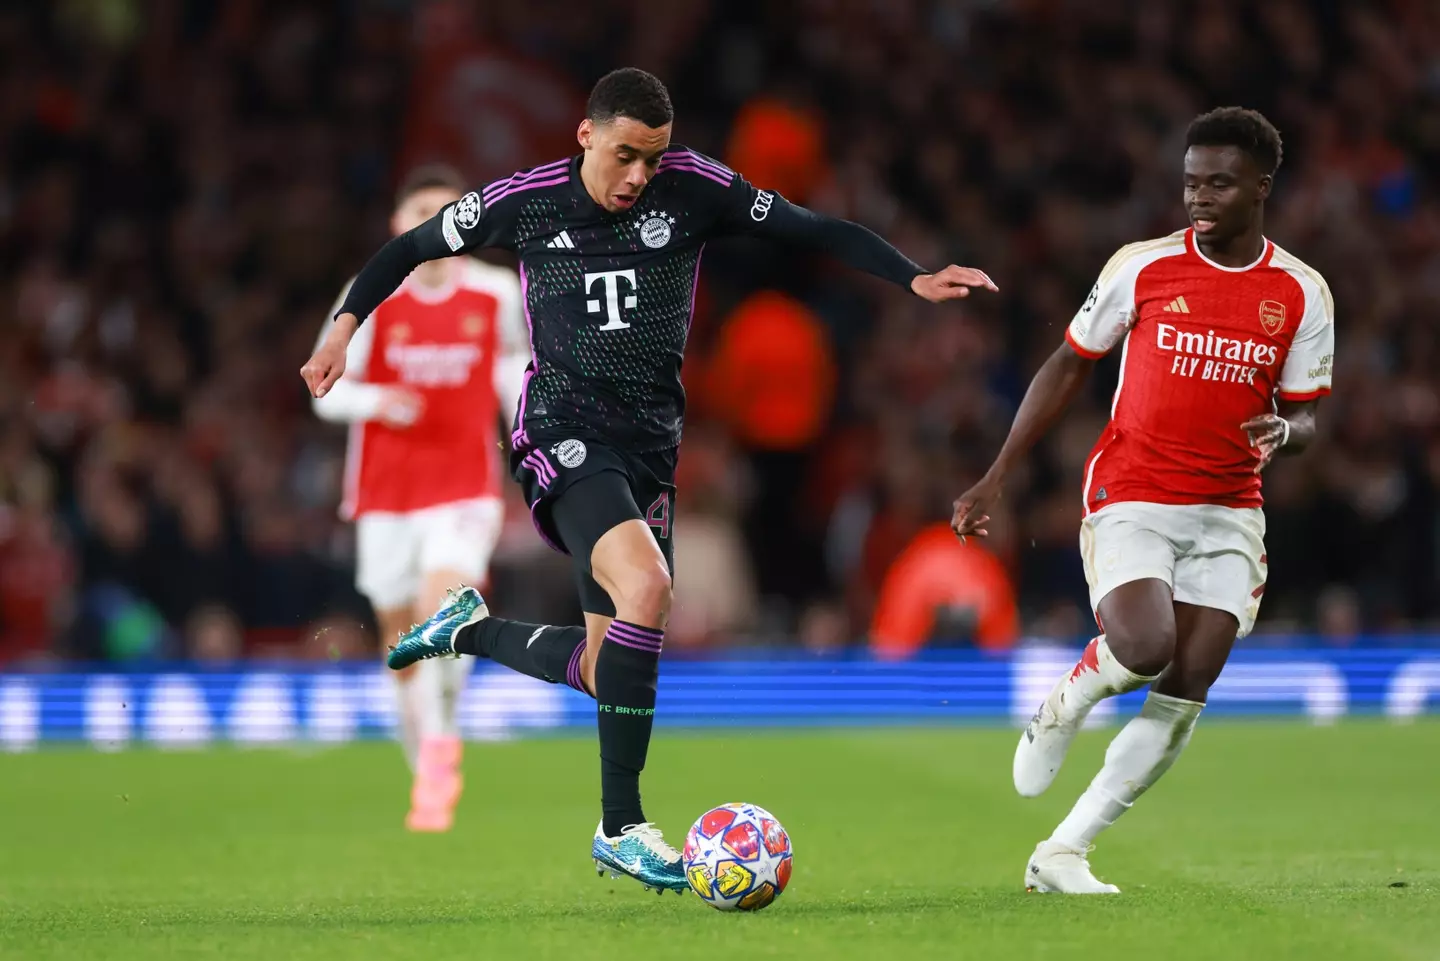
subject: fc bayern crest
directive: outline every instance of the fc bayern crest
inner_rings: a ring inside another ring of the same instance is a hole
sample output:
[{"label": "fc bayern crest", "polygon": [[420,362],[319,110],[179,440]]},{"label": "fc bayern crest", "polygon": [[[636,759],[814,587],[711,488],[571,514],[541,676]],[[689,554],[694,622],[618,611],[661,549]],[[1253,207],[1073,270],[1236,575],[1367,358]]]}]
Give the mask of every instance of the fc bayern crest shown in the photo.
[{"label": "fc bayern crest", "polygon": [[586,445],[582,441],[575,439],[567,439],[556,445],[551,451],[562,466],[571,469],[578,467],[585,461],[587,453]]},{"label": "fc bayern crest", "polygon": [[1284,304],[1271,300],[1262,300],[1259,306],[1259,317],[1262,327],[1269,336],[1276,336],[1284,327],[1286,318],[1286,308]]},{"label": "fc bayern crest", "polygon": [[640,238],[646,246],[655,249],[663,248],[670,240],[672,236],[672,226],[675,222],[675,218],[668,216],[664,211],[657,213],[650,213],[643,216],[640,227]]}]

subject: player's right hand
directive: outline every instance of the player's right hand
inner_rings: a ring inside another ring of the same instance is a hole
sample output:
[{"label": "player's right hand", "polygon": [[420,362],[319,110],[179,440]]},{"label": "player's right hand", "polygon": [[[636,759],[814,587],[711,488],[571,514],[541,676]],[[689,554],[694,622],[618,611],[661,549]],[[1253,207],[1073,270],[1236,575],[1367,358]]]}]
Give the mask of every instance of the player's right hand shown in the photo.
[{"label": "player's right hand", "polygon": [[424,413],[424,396],[403,388],[386,388],[382,396],[377,416],[382,423],[394,429],[404,429],[414,425]]},{"label": "player's right hand", "polygon": [[301,368],[300,373],[313,397],[323,398],[344,373],[347,347],[350,339],[358,325],[352,315],[343,314],[334,323],[329,333],[307,363]]},{"label": "player's right hand", "polygon": [[935,273],[918,275],[911,281],[911,288],[914,293],[932,303],[937,303],[969,296],[971,288],[982,288],[998,293],[998,288],[984,271],[972,268],[950,265]]},{"label": "player's right hand", "polygon": [[954,511],[952,517],[952,529],[960,537],[962,544],[967,536],[988,537],[988,531],[985,526],[991,518],[989,512],[992,506],[1000,500],[1002,489],[999,480],[988,477],[983,478],[954,502]]}]

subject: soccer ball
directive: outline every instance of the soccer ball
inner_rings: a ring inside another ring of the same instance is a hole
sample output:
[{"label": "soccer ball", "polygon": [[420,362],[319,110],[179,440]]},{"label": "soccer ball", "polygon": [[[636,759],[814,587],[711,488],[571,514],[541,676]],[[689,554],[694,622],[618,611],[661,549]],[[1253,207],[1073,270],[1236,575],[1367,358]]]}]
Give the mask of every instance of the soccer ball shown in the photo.
[{"label": "soccer ball", "polygon": [[683,863],[690,888],[704,901],[717,909],[751,911],[765,908],[784,890],[790,879],[792,868],[792,849],[789,836],[776,818],[763,808],[745,803],[731,803],[714,808],[701,816],[688,831],[682,854]]}]

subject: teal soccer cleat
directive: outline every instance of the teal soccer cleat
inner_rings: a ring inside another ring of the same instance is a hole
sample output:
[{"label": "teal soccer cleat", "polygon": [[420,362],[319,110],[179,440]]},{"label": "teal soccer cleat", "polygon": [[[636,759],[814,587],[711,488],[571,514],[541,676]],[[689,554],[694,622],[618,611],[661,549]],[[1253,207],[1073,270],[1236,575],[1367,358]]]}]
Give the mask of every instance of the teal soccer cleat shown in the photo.
[{"label": "teal soccer cleat", "polygon": [[648,890],[652,890],[661,895],[668,889],[681,894],[689,888],[680,853],[666,842],[658,828],[649,822],[626,827],[618,837],[605,836],[603,822],[597,827],[592,846],[592,855],[598,873],[602,876],[608,871],[612,877],[628,876],[638,881]]},{"label": "teal soccer cleat", "polygon": [[401,670],[421,660],[454,654],[453,639],[460,628],[479,621],[489,616],[488,608],[479,592],[472,587],[463,587],[457,590],[451,590],[436,613],[422,624],[414,626],[402,634],[398,642],[390,651],[387,658],[387,666],[393,670]]}]

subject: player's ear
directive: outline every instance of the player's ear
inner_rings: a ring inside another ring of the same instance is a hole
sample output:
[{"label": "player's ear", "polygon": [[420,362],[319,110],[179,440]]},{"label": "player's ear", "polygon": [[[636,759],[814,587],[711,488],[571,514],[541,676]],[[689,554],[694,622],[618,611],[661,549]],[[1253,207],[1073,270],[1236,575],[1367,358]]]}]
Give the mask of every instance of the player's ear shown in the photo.
[{"label": "player's ear", "polygon": [[577,140],[582,148],[587,151],[591,149],[595,127],[593,121],[587,117],[580,122],[577,132]]},{"label": "player's ear", "polygon": [[1268,199],[1273,183],[1273,175],[1265,174],[1260,177],[1257,186],[1257,199],[1262,202]]}]

